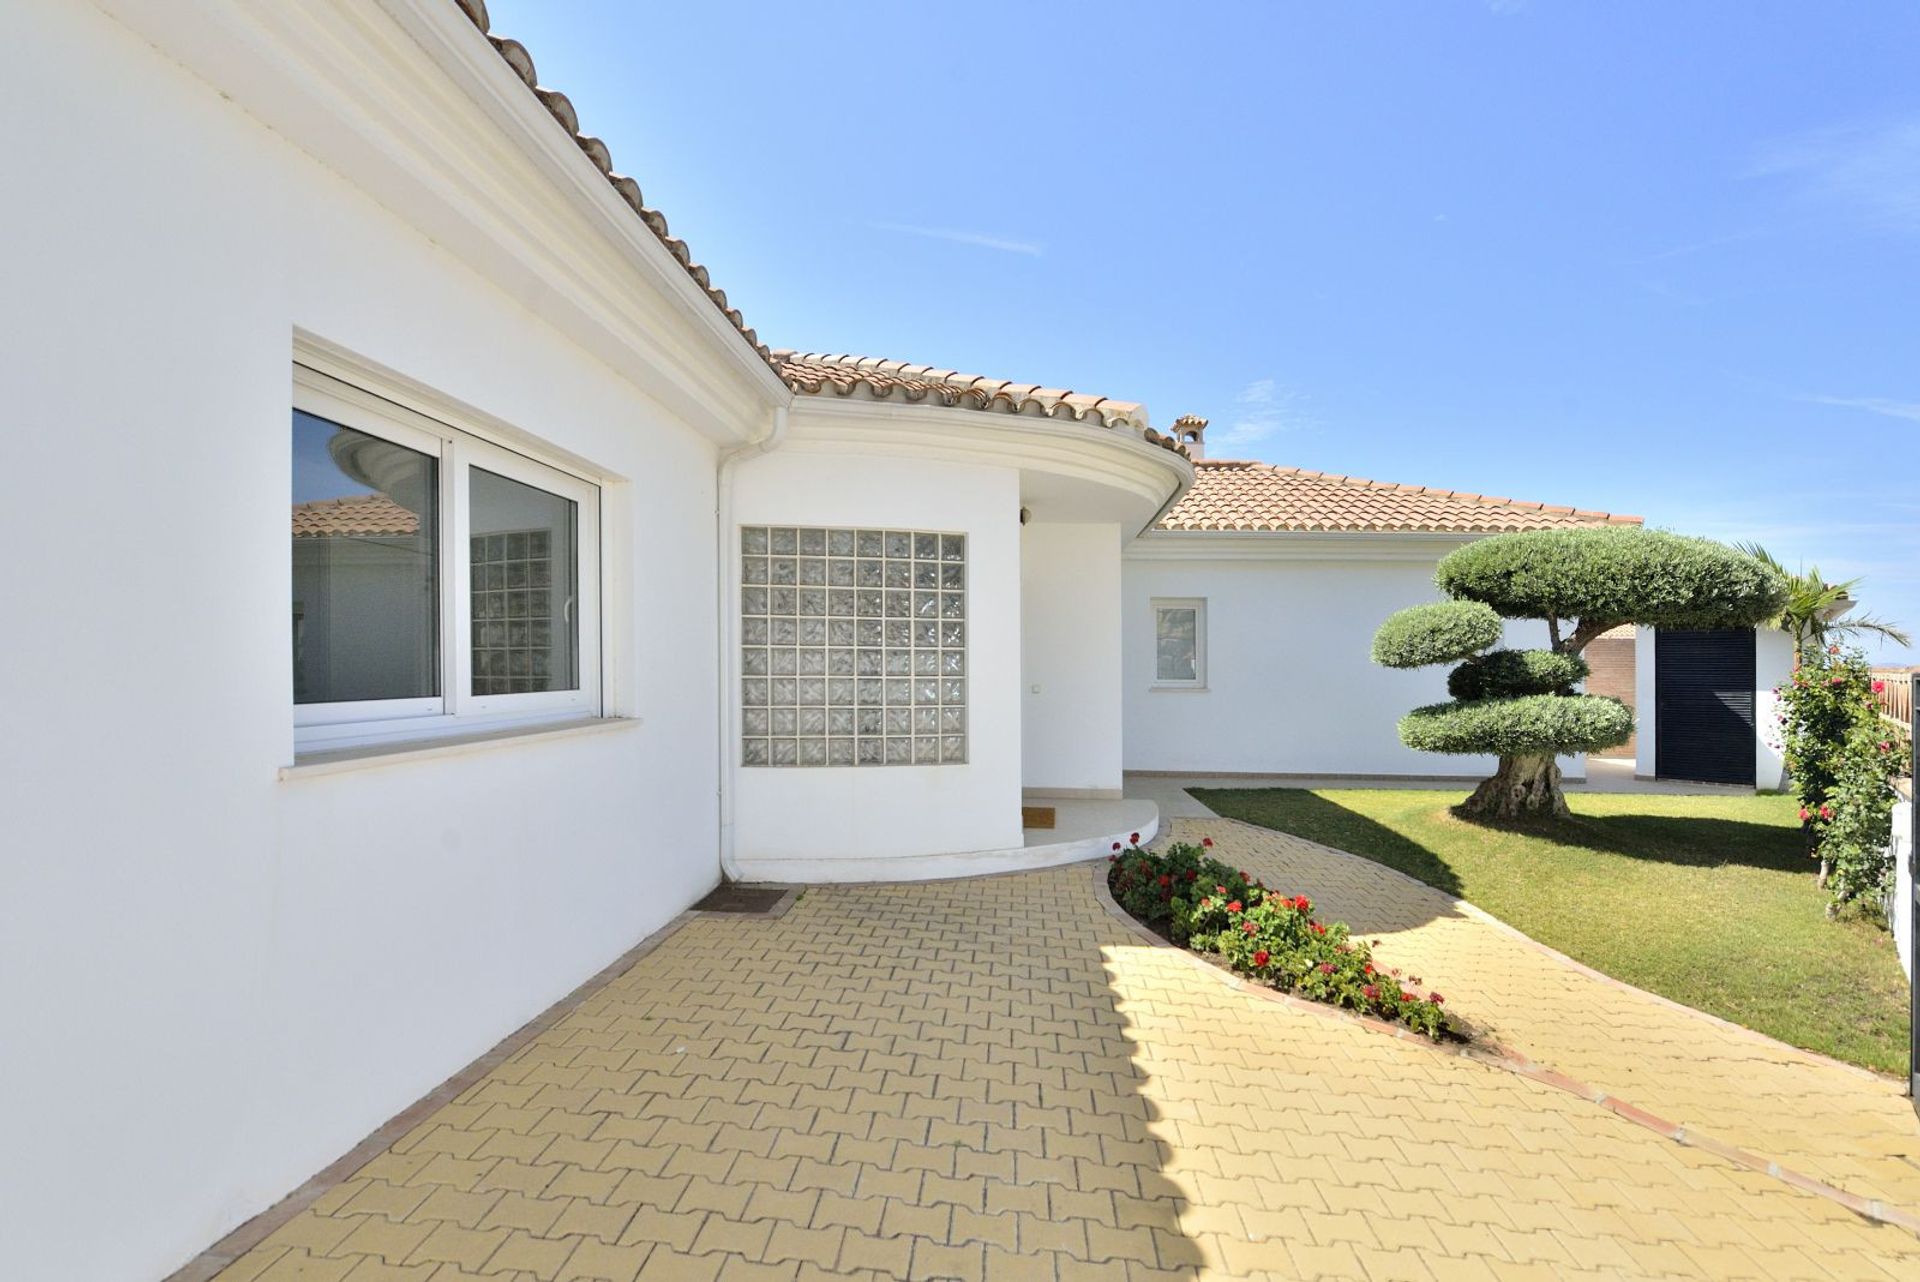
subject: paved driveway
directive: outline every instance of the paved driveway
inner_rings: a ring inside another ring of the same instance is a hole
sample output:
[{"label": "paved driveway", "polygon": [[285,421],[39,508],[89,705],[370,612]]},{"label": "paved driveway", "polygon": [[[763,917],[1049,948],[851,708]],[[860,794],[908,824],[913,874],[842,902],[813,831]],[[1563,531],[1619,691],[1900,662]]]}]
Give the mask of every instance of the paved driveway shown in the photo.
[{"label": "paved driveway", "polygon": [[[1920,1239],[1708,1152],[1669,1141],[1587,1100],[1486,1065],[1237,990],[1179,954],[1145,943],[1101,906],[1086,865],[1048,872],[942,884],[813,889],[780,920],[697,918],[263,1242],[222,1275],[227,1281],[305,1279],[935,1279],[1462,1278],[1779,1277],[1891,1279],[1920,1277]],[[1302,856],[1208,820],[1222,846],[1283,871]],[[1452,932],[1438,930],[1424,977],[1475,1006],[1482,999],[1444,971]],[[1330,903],[1331,881],[1304,887]]]}]

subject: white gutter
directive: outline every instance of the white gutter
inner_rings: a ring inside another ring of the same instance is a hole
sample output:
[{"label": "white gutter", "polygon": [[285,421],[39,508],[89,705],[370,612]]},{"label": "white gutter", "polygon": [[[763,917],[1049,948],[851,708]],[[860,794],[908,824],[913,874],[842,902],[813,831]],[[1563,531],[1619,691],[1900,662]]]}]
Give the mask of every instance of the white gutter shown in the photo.
[{"label": "white gutter", "polygon": [[737,683],[729,677],[737,647],[734,623],[738,614],[729,586],[737,555],[731,536],[733,528],[733,470],[740,461],[768,454],[783,445],[789,429],[789,410],[785,405],[773,408],[771,426],[764,435],[743,445],[719,452],[716,483],[716,612],[719,672],[717,717],[719,736],[717,757],[718,859],[721,874],[726,880],[741,881],[734,845],[735,830],[733,777],[736,746],[740,740],[736,723]]}]

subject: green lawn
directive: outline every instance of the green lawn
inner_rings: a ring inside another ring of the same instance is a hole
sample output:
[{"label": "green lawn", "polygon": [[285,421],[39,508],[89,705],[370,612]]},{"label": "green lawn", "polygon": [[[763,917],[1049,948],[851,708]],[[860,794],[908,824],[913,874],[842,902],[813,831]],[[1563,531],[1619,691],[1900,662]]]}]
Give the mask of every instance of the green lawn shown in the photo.
[{"label": "green lawn", "polygon": [[1797,1045],[1876,1070],[1905,1075],[1908,991],[1889,937],[1878,923],[1857,915],[1829,921],[1799,834],[1793,799],[1775,796],[1570,795],[1573,818],[1558,824],[1491,825],[1460,819],[1449,810],[1466,791],[1209,789],[1193,794],[1223,815],[1294,834],[1376,860],[1466,900],[1535,938],[1609,975]]}]

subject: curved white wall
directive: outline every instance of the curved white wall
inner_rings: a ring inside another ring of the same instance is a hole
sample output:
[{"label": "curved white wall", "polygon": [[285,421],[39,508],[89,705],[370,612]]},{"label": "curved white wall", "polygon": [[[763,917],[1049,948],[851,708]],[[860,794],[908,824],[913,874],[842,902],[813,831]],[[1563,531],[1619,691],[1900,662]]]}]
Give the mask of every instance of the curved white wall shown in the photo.
[{"label": "curved white wall", "polygon": [[[738,528],[747,525],[874,527],[967,534],[969,761],[963,765],[832,767],[742,767],[737,734],[727,748],[733,776],[733,851],[743,873],[756,879],[890,877],[886,860],[1020,846],[1020,577],[1019,474],[1016,468],[863,454],[791,439],[782,449],[739,462],[733,475],[729,602],[738,600]],[[737,727],[738,653],[729,652],[727,682]]]}]

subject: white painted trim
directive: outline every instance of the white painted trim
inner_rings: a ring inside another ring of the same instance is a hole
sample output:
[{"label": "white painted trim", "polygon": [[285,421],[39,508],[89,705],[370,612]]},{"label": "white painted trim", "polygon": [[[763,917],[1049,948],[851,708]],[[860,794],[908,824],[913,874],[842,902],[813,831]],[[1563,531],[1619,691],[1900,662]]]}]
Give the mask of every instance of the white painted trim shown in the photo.
[{"label": "white painted trim", "polygon": [[1438,535],[1428,532],[1394,531],[1366,532],[1275,532],[1269,531],[1223,532],[1171,531],[1155,529],[1143,533],[1124,549],[1124,558],[1137,561],[1222,560],[1342,560],[1429,563],[1485,535]]},{"label": "white painted trim", "polygon": [[[1145,503],[1145,512],[1158,512],[1192,486],[1193,468],[1184,457],[1145,441],[1131,429],[1103,427],[1061,418],[1015,415],[965,408],[851,398],[802,396],[792,406],[789,448],[853,452],[868,456],[908,457],[1041,471],[1103,485]],[[1122,533],[1130,538],[1139,529],[1126,525]],[[1143,515],[1138,523],[1142,528],[1152,517]]]},{"label": "white painted trim", "polygon": [[608,236],[648,269],[657,283],[680,303],[687,316],[748,379],[759,384],[770,405],[787,403],[793,394],[766,361],[617,192],[560,123],[554,119],[457,6],[444,0],[375,0],[446,69],[455,73],[469,91],[485,87],[497,119],[503,115],[519,126],[522,138],[550,161],[557,183],[577,206],[598,215]]},{"label": "white painted trim", "polygon": [[278,768],[278,778],[286,782],[412,762],[442,759],[560,739],[580,737],[637,728],[644,723],[641,718],[569,718],[565,720],[489,727],[427,741],[414,740],[402,743],[364,745],[338,750],[300,754],[292,764]]},{"label": "white painted trim", "polygon": [[328,167],[719,444],[739,443],[759,430],[766,408],[791,402],[792,393],[454,4],[441,0],[380,0],[375,4],[265,4],[243,0],[94,0],[97,5],[299,149]]}]

